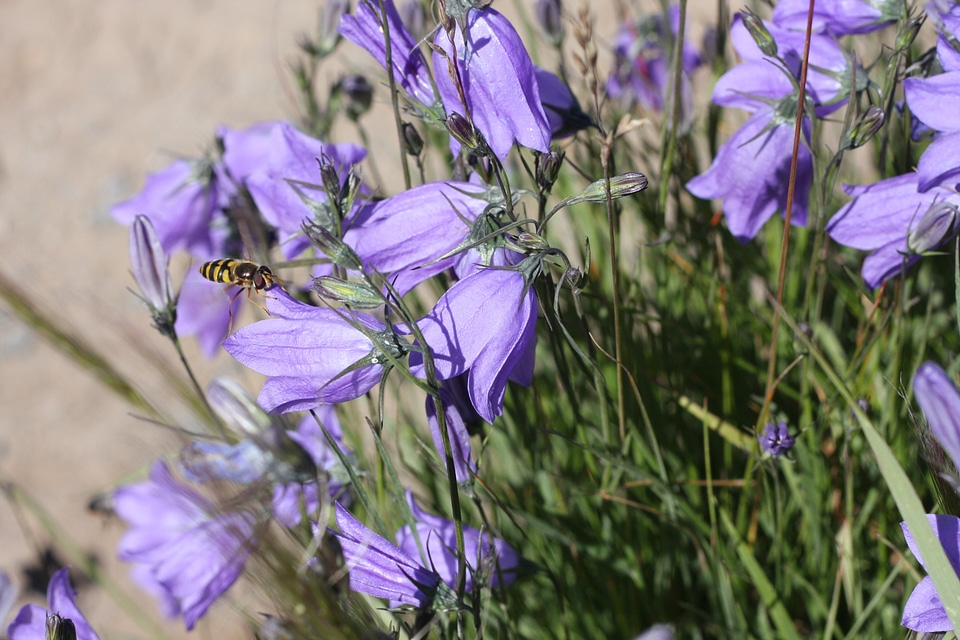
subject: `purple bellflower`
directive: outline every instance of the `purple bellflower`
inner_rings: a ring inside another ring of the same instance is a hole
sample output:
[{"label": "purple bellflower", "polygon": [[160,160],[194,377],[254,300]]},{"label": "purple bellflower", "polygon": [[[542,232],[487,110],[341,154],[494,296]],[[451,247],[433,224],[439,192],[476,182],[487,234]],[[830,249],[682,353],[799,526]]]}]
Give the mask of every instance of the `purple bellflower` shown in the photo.
[{"label": "purple bellflower", "polygon": [[[899,5],[898,0],[819,0],[814,7],[813,24],[814,33],[830,33],[836,36],[867,33],[881,28],[896,21],[898,17]],[[807,23],[810,4],[808,0],[779,0],[773,10],[772,19],[778,26],[797,31],[805,31]]]},{"label": "purple bellflower", "polygon": [[956,114],[950,112],[950,105],[956,105],[960,97],[960,69],[923,79],[910,77],[904,80],[905,97],[913,115],[926,126],[938,133],[919,159],[917,171],[919,177],[918,188],[921,192],[938,185],[954,188],[960,179],[960,125],[957,121]]},{"label": "purple bellflower", "polygon": [[960,393],[952,380],[940,366],[932,362],[925,362],[918,369],[913,379],[914,393],[934,437],[953,461],[955,469],[960,469]]},{"label": "purple bellflower", "polygon": [[779,422],[775,423],[768,423],[765,427],[762,433],[758,434],[758,438],[760,446],[762,452],[775,458],[783,456],[791,450],[796,442],[795,437],[790,435],[788,425],[784,422]]},{"label": "purple bellflower", "polygon": [[[637,23],[623,23],[614,42],[615,68],[607,83],[607,92],[612,98],[656,112],[665,112],[665,106],[672,97],[670,85],[670,51],[666,50],[668,39],[663,16],[658,14],[646,18]],[[689,128],[693,105],[692,87],[689,76],[702,62],[700,55],[690,43],[685,41],[682,49],[681,102],[681,131]],[[674,35],[679,31],[680,7],[672,4],[669,8],[670,29]]]},{"label": "purple bellflower", "polygon": [[154,319],[154,326],[163,334],[169,336],[173,335],[176,312],[176,303],[168,266],[168,259],[150,220],[145,216],[137,215],[130,229],[130,251],[133,274]]},{"label": "purple bellflower", "polygon": [[552,138],[559,139],[567,137],[594,124],[592,120],[582,109],[579,103],[566,83],[553,73],[535,66],[535,71],[541,104],[548,121]]},{"label": "purple bellflower", "polygon": [[[454,521],[422,511],[416,503],[411,491],[407,489],[407,500],[416,523],[416,538],[409,524],[403,527],[395,534],[399,549],[414,557],[419,557],[417,537],[423,546],[427,562],[450,588],[454,588],[458,562]],[[463,525],[465,559],[467,570],[465,591],[469,592],[479,585],[478,581],[495,588],[512,584],[516,580],[521,561],[519,554],[506,542],[471,526]]]},{"label": "purple bellflower", "polygon": [[340,531],[334,534],[340,543],[349,571],[350,588],[357,592],[388,599],[396,605],[403,604],[439,610],[455,608],[455,596],[436,573],[427,569],[416,559],[362,524],[337,502],[335,506],[337,524]]},{"label": "purple bellflower", "polygon": [[7,637],[11,640],[44,640],[49,637],[47,634],[48,624],[53,623],[52,616],[58,616],[61,625],[69,620],[74,627],[76,640],[100,640],[75,603],[76,593],[71,585],[67,567],[57,571],[50,580],[47,591],[48,609],[30,604],[23,607],[7,629]]},{"label": "purple bellflower", "polygon": [[[448,432],[454,464],[455,476],[458,483],[464,483],[470,481],[477,468],[472,458],[468,425],[478,423],[481,419],[470,402],[466,384],[466,376],[458,376],[442,382],[439,393]],[[434,399],[427,395],[426,402],[426,412],[434,445],[442,461],[446,458]]]},{"label": "purple bellflower", "polygon": [[[533,64],[517,32],[506,18],[491,8],[469,10],[466,20],[466,41],[462,31],[455,27],[453,44],[444,28],[436,34],[433,58],[437,87],[448,116],[455,112],[470,118],[494,154],[503,161],[515,142],[543,153],[549,151],[551,128],[541,102],[539,86]],[[466,106],[461,100],[454,77],[461,79]],[[451,136],[451,151],[456,155],[460,150],[460,143]]]},{"label": "purple bellflower", "polygon": [[267,307],[272,317],[244,327],[230,335],[223,343],[223,348],[242,364],[269,377],[262,388],[258,403],[270,412],[281,413],[311,409],[323,404],[336,404],[360,397],[380,381],[386,360],[380,349],[357,326],[362,326],[367,331],[383,337],[382,345],[396,346],[395,354],[398,358],[402,352],[392,333],[382,321],[361,312],[314,307],[297,301],[283,290],[275,289],[267,297]]},{"label": "purple bellflower", "polygon": [[[383,0],[389,29],[394,80],[406,93],[425,107],[432,107],[436,100],[426,61],[415,40],[404,24],[392,0]],[[368,51],[382,67],[386,68],[386,45],[382,27],[378,0],[361,0],[358,4],[356,16],[346,14],[341,18],[340,33],[348,40]]]},{"label": "purple bellflower", "polygon": [[223,211],[236,189],[231,182],[225,181],[208,159],[194,160],[177,160],[164,169],[148,176],[143,190],[130,199],[115,205],[110,213],[120,224],[131,225],[137,215],[145,215],[152,223],[163,247],[168,255],[182,249],[203,260],[220,256],[226,237],[226,223]]},{"label": "purple bellflower", "polygon": [[937,249],[957,234],[960,218],[957,214],[960,204],[960,195],[945,187],[934,187],[923,193],[919,192],[919,174],[911,173],[879,181],[871,185],[844,188],[854,199],[842,207],[829,221],[826,228],[832,239],[840,244],[862,250],[874,251],[863,263],[862,275],[866,285],[872,290],[917,262],[923,253]]},{"label": "purple bellflower", "polygon": [[[904,608],[901,625],[916,632],[945,632],[953,629],[939,596],[930,577],[926,576],[920,581],[911,594]],[[960,573],[960,518],[950,515],[928,513],[927,517],[937,537],[940,541],[955,572]],[[904,521],[901,525],[907,545],[920,563],[925,566],[922,558],[907,525]]]},{"label": "purple bellflower", "polygon": [[472,224],[488,205],[485,188],[471,183],[463,182],[435,182],[418,186],[387,199],[364,206],[351,221],[343,239],[361,258],[365,267],[389,276],[394,287],[403,295],[419,283],[453,265],[455,257],[437,260],[457,248],[470,231]]},{"label": "purple bellflower", "polygon": [[182,615],[186,628],[191,630],[208,609],[240,576],[253,545],[253,522],[249,514],[238,512],[217,513],[215,505],[191,488],[176,481],[171,475],[165,463],[158,461],[152,468],[149,480],[119,488],[114,497],[117,514],[132,526],[120,541],[118,554],[121,560],[134,563],[139,569],[133,574],[148,591],[160,596],[161,607],[167,614]]},{"label": "purple bellflower", "polygon": [[233,286],[212,282],[202,277],[196,269],[190,269],[186,275],[177,300],[177,315],[174,327],[178,336],[196,336],[202,351],[209,359],[215,356],[230,327],[230,319],[237,316],[243,296],[233,297]]},{"label": "purple bellflower", "polygon": [[[521,384],[530,384],[532,376],[532,353],[536,345],[537,298],[527,276],[519,270],[490,268],[478,270],[455,283],[418,324],[433,355],[438,380],[445,380],[467,373],[467,383],[470,399],[478,414],[489,423],[501,414],[507,381],[511,378]],[[422,357],[414,352],[411,356],[411,371],[418,376],[424,376]]]},{"label": "purple bellflower", "polygon": [[[341,187],[350,167],[361,162],[366,156],[366,150],[352,144],[326,144],[299,131],[290,124],[281,122],[270,128],[251,133],[243,139],[246,144],[233,156],[233,146],[225,146],[224,161],[227,167],[246,166],[251,148],[262,150],[263,155],[256,167],[245,177],[244,182],[265,221],[278,230],[283,253],[288,258],[294,258],[310,245],[302,231],[303,220],[308,219],[326,227],[341,222],[333,219],[322,184],[318,162],[330,163],[339,177]],[[266,140],[257,139],[257,135],[265,136]],[[230,145],[229,137],[224,144]]]}]

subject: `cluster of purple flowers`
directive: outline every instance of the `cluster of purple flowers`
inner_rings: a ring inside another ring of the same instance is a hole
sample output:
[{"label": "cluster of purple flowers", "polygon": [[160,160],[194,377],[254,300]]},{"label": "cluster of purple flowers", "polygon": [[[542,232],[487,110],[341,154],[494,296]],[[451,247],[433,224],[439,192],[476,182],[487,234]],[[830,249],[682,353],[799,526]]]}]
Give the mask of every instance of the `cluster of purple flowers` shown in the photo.
[{"label": "cluster of purple flowers", "polygon": [[909,77],[903,81],[906,104],[933,139],[920,158],[916,171],[882,180],[872,185],[849,187],[845,191],[855,198],[839,210],[828,223],[827,230],[834,240],[843,245],[872,252],[864,261],[862,275],[867,287],[874,289],[914,264],[924,255],[937,250],[955,237],[960,229],[960,198],[957,194],[957,179],[960,175],[960,128],[952,111],[953,99],[960,96],[960,54],[955,47],[960,31],[960,7],[944,3],[931,3],[928,9],[931,19],[941,28],[936,50],[943,72],[929,77]]}]

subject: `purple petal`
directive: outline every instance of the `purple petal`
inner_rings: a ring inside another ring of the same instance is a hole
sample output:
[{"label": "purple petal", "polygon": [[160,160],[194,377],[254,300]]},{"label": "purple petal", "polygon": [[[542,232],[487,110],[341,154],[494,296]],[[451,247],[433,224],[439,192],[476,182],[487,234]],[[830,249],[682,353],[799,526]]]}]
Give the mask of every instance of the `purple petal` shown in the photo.
[{"label": "purple petal", "polygon": [[908,629],[919,632],[945,632],[954,629],[947,615],[934,586],[932,579],[928,576],[923,578],[911,594],[904,608],[901,624]]},{"label": "purple petal", "polygon": [[[813,29],[816,34],[827,31],[835,35],[857,34],[869,32],[881,28],[890,22],[896,20],[896,14],[892,18],[884,16],[879,8],[864,0],[818,0],[814,8]],[[775,23],[784,28],[801,31],[806,29],[810,5],[809,0],[779,0],[774,9],[772,18]]]},{"label": "purple petal", "polygon": [[909,268],[921,259],[919,255],[907,255],[907,244],[905,238],[890,243],[881,247],[865,259],[862,268],[861,274],[867,287],[872,291],[878,287],[884,282]]},{"label": "purple petal", "polygon": [[931,143],[921,156],[917,168],[919,183],[918,187],[920,191],[927,191],[935,186],[942,185],[947,188],[954,188],[960,177],[960,130],[940,135]]},{"label": "purple petal", "polygon": [[213,282],[202,277],[194,268],[188,273],[181,288],[177,301],[177,318],[174,326],[178,336],[184,337],[195,335],[205,356],[212,358],[219,352],[219,348],[229,329],[231,316],[235,319],[240,309],[241,298],[246,294],[234,297],[236,287]]},{"label": "purple petal", "polygon": [[934,436],[953,461],[956,467],[960,469],[960,393],[953,381],[940,366],[932,362],[925,362],[918,368],[913,381],[915,395]]},{"label": "purple petal", "polygon": [[[927,514],[927,518],[942,546],[955,572],[960,573],[960,518],[951,515],[939,514]],[[912,535],[906,523],[902,521],[901,526],[908,547],[920,563],[925,566],[923,559]]]},{"label": "purple petal", "polygon": [[906,78],[903,83],[905,96],[912,113],[925,124],[934,130],[946,132],[960,131],[960,125],[957,121],[956,112],[950,109],[950,105],[956,105],[960,98],[960,71],[956,71],[925,78]]}]

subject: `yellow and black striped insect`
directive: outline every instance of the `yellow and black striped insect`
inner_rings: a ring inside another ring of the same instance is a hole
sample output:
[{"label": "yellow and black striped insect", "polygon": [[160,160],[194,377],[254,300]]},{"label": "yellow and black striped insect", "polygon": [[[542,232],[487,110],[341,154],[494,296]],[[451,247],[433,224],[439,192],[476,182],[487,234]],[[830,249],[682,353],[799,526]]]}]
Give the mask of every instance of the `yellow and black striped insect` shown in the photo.
[{"label": "yellow and black striped insect", "polygon": [[240,288],[230,300],[230,305],[242,291],[246,290],[249,298],[253,291],[261,292],[274,286],[280,286],[280,280],[274,275],[269,267],[249,261],[245,261],[227,258],[207,262],[201,265],[199,269],[200,274],[209,281],[234,285]]}]

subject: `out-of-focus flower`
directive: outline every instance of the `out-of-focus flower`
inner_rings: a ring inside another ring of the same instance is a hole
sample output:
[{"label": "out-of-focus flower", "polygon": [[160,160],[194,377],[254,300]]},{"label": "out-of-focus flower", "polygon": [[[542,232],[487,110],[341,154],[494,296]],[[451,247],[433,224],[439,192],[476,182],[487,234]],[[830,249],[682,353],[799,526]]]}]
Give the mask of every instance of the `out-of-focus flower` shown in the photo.
[{"label": "out-of-focus flower", "polygon": [[150,480],[119,488],[114,497],[116,513],[132,526],[121,540],[118,553],[121,560],[131,562],[139,567],[133,578],[139,578],[146,589],[161,597],[161,605],[167,614],[182,615],[186,628],[190,630],[216,600],[237,580],[252,549],[253,539],[251,515],[240,512],[219,512],[211,502],[189,487],[174,480],[164,462],[158,461],[151,470]]},{"label": "out-of-focus flower", "polygon": [[563,13],[561,0],[537,0],[534,9],[534,13],[541,28],[555,47],[559,47],[563,40],[564,34],[562,20]]},{"label": "out-of-focus flower", "polygon": [[[953,630],[952,626],[931,578],[927,576],[920,581],[911,594],[904,608],[901,625],[916,632],[944,632]],[[950,515],[942,515],[927,514],[927,518],[942,546],[955,572],[960,573],[960,518]],[[908,547],[924,568],[924,561],[906,523],[902,521],[901,526]]]},{"label": "out-of-focus flower", "polygon": [[[897,21],[899,14],[899,0],[818,0],[814,7],[813,24],[814,33],[828,32],[836,36],[865,33],[876,30]],[[781,27],[802,32],[806,29],[810,4],[808,0],[780,0],[773,9],[772,21]]]},{"label": "out-of-focus flower", "polygon": [[[425,512],[418,507],[411,491],[407,489],[407,500],[416,523],[416,538],[409,524],[403,527],[396,534],[397,545],[407,554],[414,557],[419,557],[417,537],[423,546],[427,561],[433,569],[452,590],[455,584],[458,562],[455,523],[448,519]],[[521,563],[520,555],[506,542],[471,526],[463,525],[465,559],[467,568],[465,591],[470,593],[479,582],[492,587],[508,586],[516,580]]]},{"label": "out-of-focus flower", "polygon": [[[393,0],[383,0],[389,30],[394,79],[406,93],[426,107],[431,107],[436,100],[425,59],[416,42],[404,25],[395,7]],[[386,68],[386,44],[382,27],[378,1],[361,0],[358,4],[356,17],[345,13],[341,21],[340,33],[348,40],[368,51],[382,67]]]},{"label": "out-of-focus flower", "polygon": [[[918,261],[921,255],[910,250],[910,237],[918,247],[928,251],[933,250],[951,238],[946,232],[956,229],[956,221],[943,227],[939,243],[934,242],[929,230],[937,225],[928,224],[940,213],[960,207],[960,195],[944,187],[934,187],[924,193],[918,192],[919,176],[915,172],[880,181],[871,185],[844,188],[854,199],[839,210],[827,224],[827,231],[836,242],[856,249],[874,251],[864,262],[861,273],[867,286],[873,290],[888,279],[895,276]],[[926,228],[927,233],[919,233]]]},{"label": "out-of-focus flower", "polygon": [[[403,354],[392,333],[382,321],[361,312],[313,307],[297,301],[281,290],[274,290],[267,299],[267,307],[272,317],[246,326],[235,332],[223,342],[223,348],[242,364],[269,377],[262,389],[257,402],[268,411],[279,413],[311,409],[323,404],[335,404],[360,397],[378,383],[387,361],[380,348],[390,348],[398,358]],[[378,346],[358,329],[358,325],[383,339]]]},{"label": "out-of-focus flower", "polygon": [[[520,270],[489,268],[476,271],[454,284],[418,324],[433,356],[438,380],[444,380],[467,373],[467,385],[473,406],[481,417],[491,423],[501,413],[507,381],[513,379],[522,384],[529,384],[532,374],[530,354],[536,343],[537,299],[529,280]],[[422,377],[424,373],[421,355],[414,353],[411,357],[411,372]]]},{"label": "out-of-focus flower", "polygon": [[[68,569],[64,568],[56,572],[49,582],[47,592],[48,609],[32,604],[23,607],[7,629],[7,637],[11,640],[47,640],[48,621],[62,625],[68,624],[72,625],[76,640],[98,640],[98,637],[78,608],[75,600],[76,594],[70,582]],[[60,620],[54,620],[52,616],[57,616]]]},{"label": "out-of-focus flower", "polygon": [[642,633],[634,638],[634,640],[673,640],[674,634],[672,627],[664,624],[657,624],[650,627]]},{"label": "out-of-focus flower", "polygon": [[[690,192],[703,199],[718,198],[723,199],[723,209],[730,232],[741,242],[751,240],[776,211],[785,212],[794,134],[793,126],[787,122],[770,126],[774,113],[768,109],[759,111],[749,118],[718,151],[716,157],[708,170],[686,184]],[[792,212],[792,223],[801,226],[806,224],[809,192],[813,176],[812,158],[806,145],[800,143],[795,194]],[[804,132],[809,140],[809,125],[805,119]]]},{"label": "out-of-focus flower", "polygon": [[212,282],[204,278],[195,269],[191,269],[186,276],[178,297],[177,306],[177,316],[175,325],[176,335],[182,337],[195,335],[203,353],[210,359],[218,353],[219,348],[229,329],[231,317],[236,317],[243,296],[231,299],[228,289],[223,284]]},{"label": "out-of-focus flower", "polygon": [[768,423],[765,427],[762,433],[757,435],[760,446],[762,452],[775,458],[783,456],[791,450],[795,443],[795,437],[790,435],[788,425],[784,422],[778,422],[776,423]]},{"label": "out-of-focus flower", "polygon": [[[469,482],[472,473],[476,473],[476,464],[472,458],[468,425],[480,422],[480,417],[470,403],[466,386],[466,380],[463,375],[443,381],[440,390],[440,397],[450,442],[457,483]],[[434,445],[441,459],[445,459],[445,455],[441,431],[434,399],[427,395],[426,402],[426,412]]]},{"label": "out-of-focus flower", "polygon": [[[446,113],[470,114],[473,123],[480,132],[495,155],[503,161],[515,142],[541,152],[549,151],[551,129],[541,103],[539,87],[532,62],[518,34],[506,18],[492,8],[469,10],[464,33],[456,27],[453,44],[444,28],[439,30],[435,39],[433,62],[437,85]],[[453,67],[455,63],[467,104],[462,103],[454,78]],[[451,137],[451,150],[456,155],[460,149],[460,142]]]},{"label": "out-of-focus flower", "polygon": [[[629,105],[636,104],[646,109],[671,115],[671,109],[664,109],[672,100],[670,51],[666,49],[668,45],[668,35],[662,14],[647,16],[638,22],[622,24],[614,43],[615,67],[607,83],[607,92],[612,98],[624,101]],[[688,129],[692,116],[692,88],[689,76],[702,62],[700,55],[689,42],[684,41],[682,55],[680,122],[682,131]],[[674,5],[668,9],[671,33],[676,35],[679,28],[680,11],[678,6]]]},{"label": "out-of-focus flower", "polygon": [[372,103],[373,93],[373,88],[363,75],[352,74],[344,77],[339,83],[340,87],[349,100],[346,106],[346,113],[350,119],[356,121],[358,118],[369,110]]},{"label": "out-of-focus flower", "polygon": [[336,503],[336,519],[340,532],[335,534],[341,546],[349,571],[350,588],[354,591],[388,599],[392,602],[439,610],[455,608],[455,597],[436,573],[425,568],[420,562],[362,524],[340,505]]},{"label": "out-of-focus flower", "polygon": [[542,68],[535,67],[535,74],[537,79],[540,99],[545,114],[549,122],[552,138],[557,139],[567,137],[594,124],[592,119],[582,110],[580,104],[567,85],[556,75]]},{"label": "out-of-focus flower", "polygon": [[221,178],[209,159],[177,160],[163,170],[150,174],[143,189],[135,196],[114,206],[110,212],[116,221],[130,226],[138,215],[143,215],[150,219],[165,251],[169,254],[182,249],[201,259],[217,258],[222,251],[226,236],[226,223],[223,212],[235,190],[234,186]]},{"label": "out-of-focus flower", "polygon": [[3,629],[17,599],[18,595],[18,589],[6,572],[0,571],[0,629]]},{"label": "out-of-focus flower", "polygon": [[148,217],[138,215],[131,226],[130,233],[130,249],[132,270],[135,278],[154,319],[155,326],[165,335],[172,336],[176,314],[176,301],[174,297],[167,256]]},{"label": "out-of-focus flower", "polygon": [[471,183],[450,181],[429,183],[418,186],[381,201],[365,206],[351,221],[343,239],[361,257],[364,267],[388,276],[393,285],[402,295],[424,280],[449,268],[454,263],[454,257],[437,260],[457,248],[470,231],[471,225],[488,205],[485,188]]}]

